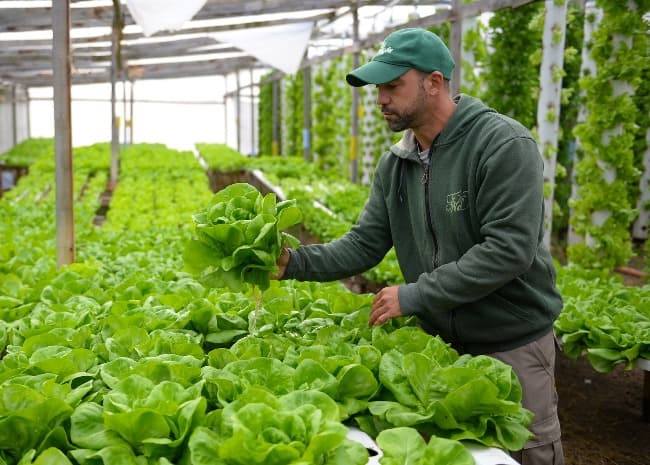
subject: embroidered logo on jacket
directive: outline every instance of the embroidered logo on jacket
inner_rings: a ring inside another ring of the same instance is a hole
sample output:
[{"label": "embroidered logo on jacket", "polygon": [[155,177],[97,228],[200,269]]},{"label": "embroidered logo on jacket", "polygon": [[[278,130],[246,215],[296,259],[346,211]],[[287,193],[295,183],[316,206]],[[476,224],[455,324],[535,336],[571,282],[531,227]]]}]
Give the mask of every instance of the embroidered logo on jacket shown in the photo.
[{"label": "embroidered logo on jacket", "polygon": [[446,198],[446,211],[449,213],[453,213],[463,211],[468,208],[468,191],[459,191],[459,192],[448,194]]}]

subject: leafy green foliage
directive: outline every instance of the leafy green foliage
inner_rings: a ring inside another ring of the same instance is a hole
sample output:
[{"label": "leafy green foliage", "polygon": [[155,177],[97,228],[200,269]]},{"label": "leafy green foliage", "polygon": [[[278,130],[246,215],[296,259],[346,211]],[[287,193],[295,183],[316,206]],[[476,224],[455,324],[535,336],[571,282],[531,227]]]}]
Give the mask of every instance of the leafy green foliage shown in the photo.
[{"label": "leafy green foliage", "polygon": [[539,3],[532,3],[516,8],[504,8],[494,13],[489,22],[489,28],[493,34],[491,45],[492,50],[487,57],[487,68],[483,78],[487,85],[486,93],[482,97],[486,104],[522,123],[526,128],[533,128],[536,124],[535,116],[537,104],[539,65],[532,62],[531,58],[539,49],[541,42],[541,28],[537,27],[531,30],[530,24],[544,7]]},{"label": "leafy green foliage", "polygon": [[221,172],[229,172],[247,169],[246,168],[250,159],[239,152],[224,144],[219,144],[197,143],[196,146],[200,156],[204,159],[210,169]]},{"label": "leafy green foliage", "polygon": [[[57,270],[39,248],[48,236],[36,233],[44,216],[38,209],[13,208],[32,204],[26,186],[43,186],[47,181],[33,179],[35,172],[50,180],[52,169],[35,170],[0,205],[1,219],[11,218],[30,234],[8,237],[8,262],[0,262],[0,341],[4,349],[0,365],[0,464],[109,465],[238,463],[240,451],[247,450],[246,463],[326,464],[343,465],[367,463],[367,451],[346,438],[345,420],[358,421],[371,417],[368,406],[377,401],[394,401],[394,396],[382,381],[383,359],[400,347],[415,353],[432,338],[416,327],[413,318],[392,319],[380,329],[367,326],[373,296],[352,294],[339,283],[321,284],[274,280],[261,297],[244,285],[241,292],[206,286],[181,269],[183,246],[193,235],[185,225],[187,208],[199,210],[212,198],[202,169],[188,153],[169,151],[161,146],[135,146],[123,154],[121,180],[113,194],[110,219],[100,228],[90,227],[97,196],[106,183],[87,184],[93,201],[78,196],[85,223],[79,225],[82,241],[78,263]],[[159,186],[154,209],[151,178],[177,186],[176,191]],[[441,350],[434,355],[441,365],[451,363],[450,352],[437,342]],[[108,160],[106,148],[78,152],[99,155],[95,161]],[[243,204],[241,197],[227,210],[235,216]],[[139,224],[129,212],[137,209]],[[274,203],[261,197],[262,206]],[[396,333],[405,326],[413,331]]]},{"label": "leafy green foliage", "polygon": [[368,462],[368,453],[362,445],[346,438],[347,428],[339,422],[336,405],[327,395],[316,391],[293,392],[277,397],[265,390],[250,387],[238,399],[227,406],[215,416],[212,428],[200,427],[193,432],[188,445],[190,463],[200,465],[225,464],[285,464],[362,465]]},{"label": "leafy green foliage", "polygon": [[408,463],[414,465],[443,464],[468,465],[474,465],[475,461],[469,452],[458,441],[435,437],[430,437],[428,444],[417,429],[406,427],[400,427],[382,431],[377,438],[377,443],[384,455],[378,462],[382,465],[399,465]]},{"label": "leafy green foliage", "polygon": [[301,212],[295,205],[295,199],[277,203],[275,194],[262,195],[255,187],[245,183],[239,183],[228,186],[214,195],[209,206],[193,216],[196,237],[187,244],[184,255],[185,263],[189,270],[200,275],[210,284],[218,286],[228,286],[239,290],[243,282],[255,285],[264,290],[269,287],[271,273],[277,272],[276,262],[286,244],[297,246],[297,239],[282,231],[299,223],[302,218]]},{"label": "leafy green foliage", "polygon": [[43,154],[54,157],[54,140],[51,138],[30,138],[19,143],[6,152],[0,155],[0,164],[5,164],[11,166],[15,166],[28,167],[41,158]]},{"label": "leafy green foliage", "polygon": [[457,353],[440,339],[424,335],[414,328],[405,327],[397,330],[386,336],[378,328],[373,343],[383,352],[379,370],[379,379],[390,395],[382,395],[383,399],[369,403],[369,411],[374,417],[374,427],[380,430],[389,427],[417,427],[421,431],[441,437],[459,440],[471,439],[489,446],[504,446],[509,450],[520,450],[532,435],[526,428],[532,421],[532,413],[521,408],[521,387],[511,367],[493,358],[486,356],[471,357],[466,355],[459,357]]},{"label": "leafy green foliage", "polygon": [[313,75],[312,100],[312,116],[313,148],[314,160],[318,167],[332,172],[343,178],[349,179],[349,158],[345,155],[349,153],[350,142],[351,98],[352,94],[345,82],[345,75],[351,67],[351,56],[331,60],[321,65]]},{"label": "leafy green foliage", "polygon": [[650,284],[639,288],[626,286],[605,272],[584,270],[576,267],[568,267],[561,270],[558,283],[565,301],[564,308],[554,326],[564,345],[564,353],[573,358],[583,355],[587,356],[593,368],[599,372],[608,372],[621,364],[627,369],[631,369],[638,358],[650,359]]},{"label": "leafy green foliage", "polygon": [[[630,10],[618,1],[602,0],[598,6],[603,9],[603,18],[594,31],[590,53],[597,67],[597,75],[583,77],[580,84],[585,94],[585,103],[588,114],[585,122],[576,126],[574,132],[579,138],[583,151],[581,159],[576,168],[578,191],[577,197],[573,203],[575,214],[571,220],[577,234],[585,237],[585,242],[568,248],[569,261],[584,267],[611,269],[626,262],[632,256],[631,241],[628,229],[635,215],[630,194],[636,191],[640,172],[634,164],[634,142],[640,137],[637,119],[639,110],[633,96],[648,68],[647,52],[648,48],[647,26],[638,10]],[[602,225],[593,220],[594,212],[608,212],[609,217]]]},{"label": "leafy green foliage", "polygon": [[258,155],[273,155],[273,83],[268,82],[260,86],[259,98],[258,121],[259,132],[258,143]]},{"label": "leafy green foliage", "polygon": [[303,97],[303,74],[300,70],[296,74],[284,77],[282,89],[283,89],[282,101],[283,105],[282,118],[282,153],[286,156],[298,156],[302,154],[303,140],[303,114],[304,110]]}]

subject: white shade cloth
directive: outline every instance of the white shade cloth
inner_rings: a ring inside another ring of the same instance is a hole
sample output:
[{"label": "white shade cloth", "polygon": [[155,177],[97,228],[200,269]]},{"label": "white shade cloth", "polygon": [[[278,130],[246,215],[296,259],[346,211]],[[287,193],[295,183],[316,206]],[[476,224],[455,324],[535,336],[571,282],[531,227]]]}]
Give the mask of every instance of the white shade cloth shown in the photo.
[{"label": "white shade cloth", "polygon": [[183,0],[182,2],[177,0],[127,0],[127,6],[130,13],[136,22],[143,30],[144,36],[149,36],[161,30],[170,30],[172,31],[180,29],[184,23],[192,18],[204,5],[206,0]]},{"label": "white shade cloth", "polygon": [[212,37],[220,42],[228,43],[252,55],[261,61],[288,74],[295,74],[299,68],[310,38],[313,25],[312,21],[292,24],[242,29],[213,33]]}]

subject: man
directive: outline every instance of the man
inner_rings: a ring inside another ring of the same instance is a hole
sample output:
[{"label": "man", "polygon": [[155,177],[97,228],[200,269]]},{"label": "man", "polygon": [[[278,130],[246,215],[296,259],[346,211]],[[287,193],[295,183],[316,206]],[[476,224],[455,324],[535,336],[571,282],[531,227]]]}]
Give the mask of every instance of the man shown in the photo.
[{"label": "man", "polygon": [[303,280],[330,281],[360,273],[378,264],[393,245],[406,283],[381,289],[374,299],[369,324],[376,325],[404,315],[416,315],[423,329],[446,340],[461,353],[492,355],[513,366],[523,388],[523,406],[536,413],[531,428],[535,436],[522,451],[512,455],[524,465],[557,465],[563,462],[554,378],[555,350],[552,326],[563,305],[555,284],[555,269],[549,252],[543,243],[543,163],[535,142],[523,125],[490,109],[477,99],[464,95],[452,98],[448,90],[454,62],[448,49],[437,35],[422,29],[402,29],[389,35],[372,61],[346,75],[351,86],[377,85],[377,104],[392,131],[405,131],[401,140],[379,159],[369,197],[357,224],[341,238],[326,244],[303,246],[283,252],[278,261],[279,277]]}]

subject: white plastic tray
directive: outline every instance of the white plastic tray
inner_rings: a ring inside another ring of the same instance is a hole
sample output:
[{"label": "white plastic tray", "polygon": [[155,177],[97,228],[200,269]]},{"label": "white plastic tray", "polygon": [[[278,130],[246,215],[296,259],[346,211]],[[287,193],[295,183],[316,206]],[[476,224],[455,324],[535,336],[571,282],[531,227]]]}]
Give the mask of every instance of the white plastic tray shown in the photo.
[{"label": "white plastic tray", "polygon": [[646,371],[650,371],[650,360],[640,358],[638,359],[637,359],[635,363],[635,367]]},{"label": "white plastic tray", "polygon": [[[466,445],[467,450],[471,453],[475,461],[476,465],[519,465],[519,463],[513,459],[506,453],[502,450],[497,448],[491,448],[473,444],[471,445]],[[366,465],[379,465],[379,460],[383,455],[375,441],[368,435],[357,428],[349,427],[348,438],[362,444],[370,451],[375,451],[377,455],[371,456]]]}]

